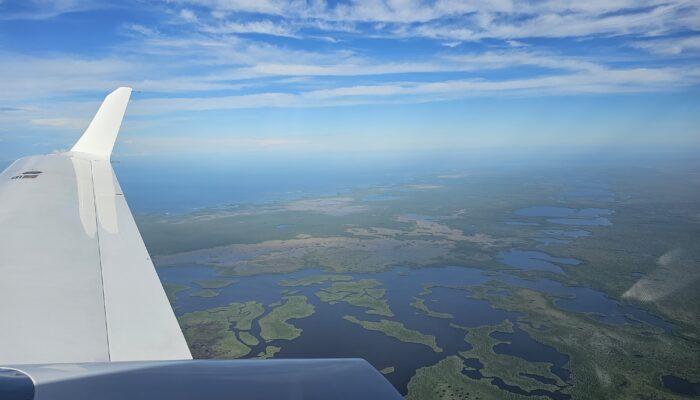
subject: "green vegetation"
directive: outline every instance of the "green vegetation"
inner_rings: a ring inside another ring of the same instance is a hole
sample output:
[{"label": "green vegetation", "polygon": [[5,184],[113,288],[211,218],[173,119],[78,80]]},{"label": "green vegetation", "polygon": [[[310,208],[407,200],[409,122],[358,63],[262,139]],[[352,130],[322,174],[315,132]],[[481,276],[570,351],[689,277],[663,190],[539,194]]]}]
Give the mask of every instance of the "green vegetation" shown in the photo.
[{"label": "green vegetation", "polygon": [[302,330],[287,322],[292,319],[298,319],[307,317],[311,315],[315,312],[314,306],[308,302],[306,297],[302,295],[286,296],[286,301],[281,305],[274,308],[266,315],[258,321],[261,329],[260,336],[267,342],[280,339],[287,340],[295,339],[301,335]]},{"label": "green vegetation", "polygon": [[490,383],[490,379],[471,379],[462,373],[465,369],[464,360],[455,354],[447,357],[436,364],[432,366],[420,368],[409,382],[407,400],[430,400],[434,399],[447,400],[477,399],[486,400],[548,400],[548,397],[540,396],[523,396],[501,390]]},{"label": "green vegetation", "polygon": [[259,340],[253,335],[250,333],[246,331],[241,331],[238,333],[239,339],[240,341],[249,346],[254,346],[259,344]]},{"label": "green vegetation", "polygon": [[174,307],[177,294],[178,293],[189,289],[189,287],[185,285],[175,284],[163,284],[164,289],[167,297],[170,302]]},{"label": "green vegetation", "polygon": [[[553,347],[570,356],[568,368],[572,371],[571,384],[565,391],[578,399],[612,398],[627,399],[650,398],[677,398],[661,387],[660,375],[671,374],[695,382],[700,381],[700,370],[697,366],[697,356],[700,352],[700,344],[644,326],[614,325],[599,323],[583,314],[566,312],[556,307],[550,299],[542,293],[528,289],[494,282],[471,290],[475,297],[489,300],[495,307],[521,313],[520,326],[536,340]],[[491,289],[504,288],[510,292],[508,296],[495,295]],[[502,373],[498,364],[492,364],[498,373]],[[485,358],[484,364],[493,363],[491,359]]]},{"label": "green vegetation", "polygon": [[428,346],[436,352],[442,352],[443,350],[437,344],[435,336],[424,334],[418,331],[407,329],[402,323],[383,319],[378,322],[360,320],[352,316],[345,315],[343,318],[348,321],[359,325],[368,330],[377,331],[381,332],[388,336],[393,337],[404,342],[422,344]]},{"label": "green vegetation", "polygon": [[206,359],[211,358],[238,358],[248,355],[251,349],[244,343],[240,341],[231,329],[232,325],[239,333],[251,330],[252,321],[264,313],[264,309],[261,303],[250,301],[245,303],[232,303],[225,307],[221,307],[184,314],[179,318],[179,322],[194,357]]},{"label": "green vegetation", "polygon": [[[459,356],[449,356],[433,366],[419,369],[409,384],[408,399],[455,399],[470,398],[493,399],[518,399],[533,398],[514,394],[500,389],[492,384],[491,380],[496,377],[502,379],[505,384],[518,387],[528,392],[538,389],[555,391],[567,385],[550,370],[551,364],[534,362],[529,362],[521,358],[503,354],[497,354],[492,350],[495,345],[503,342],[490,336],[494,332],[512,332],[512,324],[507,320],[497,326],[484,326],[476,328],[463,328],[453,324],[451,326],[465,330],[466,334],[465,340],[473,346],[471,350],[460,352]],[[479,379],[470,378],[465,372],[478,370],[467,365],[464,361],[471,358],[478,359],[482,366],[478,371],[483,376]],[[535,375],[555,382],[551,384],[543,383],[530,377]],[[534,398],[547,398],[535,396]]]},{"label": "green vegetation", "polygon": [[262,352],[258,353],[257,357],[262,359],[273,358],[275,354],[279,352],[282,348],[275,346],[266,346],[266,348],[264,352]]},{"label": "green vegetation", "polygon": [[322,289],[316,293],[320,300],[332,304],[339,302],[344,302],[351,305],[368,309],[365,313],[391,317],[394,315],[384,297],[386,293],[386,289],[378,288],[381,284],[377,280],[369,279],[364,279],[360,280],[347,282],[335,282],[330,288]]},{"label": "green vegetation", "polygon": [[199,297],[208,298],[215,297],[219,295],[219,292],[215,290],[209,289],[204,289],[190,294],[190,296],[195,297]]},{"label": "green vegetation", "polygon": [[423,298],[418,297],[414,297],[414,301],[411,306],[423,312],[427,315],[432,317],[444,319],[452,319],[455,317],[449,313],[437,312],[432,310],[427,307]]},{"label": "green vegetation", "polygon": [[380,374],[381,373],[385,375],[391,374],[391,373],[395,372],[395,367],[391,366],[387,367],[386,367],[380,370]]},{"label": "green vegetation", "polygon": [[336,275],[314,275],[307,277],[303,278],[294,280],[281,280],[278,284],[282,286],[307,286],[324,283],[329,281],[331,282],[352,280],[352,276]]},{"label": "green vegetation", "polygon": [[[567,384],[550,371],[550,363],[530,362],[521,358],[503,354],[497,354],[492,350],[495,345],[503,342],[490,336],[494,332],[512,332],[512,323],[507,320],[497,326],[484,326],[467,330],[466,340],[474,347],[470,350],[459,353],[463,358],[477,358],[483,365],[479,372],[486,378],[500,377],[507,385],[516,386],[528,392],[538,389],[544,389],[550,391],[555,391]],[[553,381],[553,384],[546,384],[527,376],[536,375]]]},{"label": "green vegetation", "polygon": [[216,280],[202,280],[194,282],[203,289],[221,289],[228,286],[238,282],[236,280],[224,279],[218,279]]},{"label": "green vegetation", "polygon": [[154,260],[160,266],[187,264],[196,264],[216,267],[223,276],[241,276],[271,273],[287,273],[310,267],[322,268],[333,273],[373,272],[399,265],[435,265],[443,257],[448,255],[453,242],[445,240],[402,240],[392,237],[363,239],[356,237],[348,237],[345,231],[344,236],[322,237],[303,235],[297,238],[282,241],[272,240],[251,244],[237,244],[158,256]]}]

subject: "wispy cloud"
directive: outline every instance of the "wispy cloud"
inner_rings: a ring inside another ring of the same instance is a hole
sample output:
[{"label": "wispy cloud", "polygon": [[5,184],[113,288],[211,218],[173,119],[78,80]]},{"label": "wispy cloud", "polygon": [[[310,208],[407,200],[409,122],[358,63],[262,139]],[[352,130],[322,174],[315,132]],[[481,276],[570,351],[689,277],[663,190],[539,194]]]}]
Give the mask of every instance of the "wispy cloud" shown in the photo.
[{"label": "wispy cloud", "polygon": [[648,51],[655,54],[666,55],[676,55],[692,53],[700,53],[700,36],[689,36],[691,37],[673,38],[648,40],[633,42],[631,46]]},{"label": "wispy cloud", "polygon": [[[345,32],[371,33],[379,36],[422,37],[470,41],[485,39],[505,39],[551,37],[575,37],[641,34],[646,35],[660,35],[686,29],[698,29],[700,14],[697,3],[686,0],[673,0],[564,2],[549,0],[536,2],[512,0],[480,2],[441,0],[434,1],[408,0],[361,0],[331,4],[323,1],[304,2],[266,1],[257,2],[235,1],[179,0],[180,4],[207,8],[220,17],[242,13],[252,13],[277,16],[284,16],[285,21],[332,32],[339,26],[343,26]],[[358,24],[364,24],[361,29],[356,28]]]},{"label": "wispy cloud", "polygon": [[600,68],[588,71],[584,70],[553,76],[522,79],[500,80],[466,79],[424,83],[420,82],[400,82],[385,84],[349,86],[307,91],[296,93],[277,93],[273,92],[219,97],[179,98],[135,100],[133,112],[137,114],[154,114],[183,111],[197,111],[215,109],[228,109],[270,107],[319,107],[384,103],[404,103],[451,100],[468,97],[498,95],[542,96],[572,94],[613,93],[628,93],[659,90],[661,88],[686,85],[690,81],[700,84],[700,70],[656,69],[625,69],[613,70]]},{"label": "wispy cloud", "polygon": [[30,122],[35,125],[41,126],[56,127],[73,129],[77,130],[87,128],[86,121],[80,118],[39,118],[37,119],[32,119]]},{"label": "wispy cloud", "polygon": [[290,37],[298,38],[299,37],[296,33],[296,30],[283,23],[278,23],[268,20],[256,20],[258,21],[240,22],[230,21],[216,25],[203,27],[203,31],[210,33],[219,34],[262,34],[275,36]]},{"label": "wispy cloud", "polygon": [[94,110],[97,99],[116,86],[129,85],[143,92],[135,96],[129,112],[143,122],[160,116],[216,110],[330,107],[358,105],[423,103],[481,97],[507,97],[666,92],[700,85],[700,2],[688,0],[635,0],[578,2],[506,0],[486,2],[443,0],[354,0],[350,1],[216,0],[171,0],[147,3],[127,1],[116,3],[75,0],[13,2],[0,1],[0,19],[63,22],[101,17],[94,9],[119,10],[117,21],[105,20],[105,44],[72,45],[72,38],[55,41],[64,45],[45,49],[40,46],[0,46],[0,122],[8,125],[61,130],[76,129]]},{"label": "wispy cloud", "polygon": [[279,137],[244,137],[239,133],[228,135],[231,137],[219,137],[213,138],[200,135],[198,140],[193,140],[189,137],[183,138],[161,136],[143,137],[133,137],[122,140],[121,145],[123,154],[137,154],[141,155],[155,153],[159,154],[168,153],[185,153],[190,154],[200,152],[211,152],[213,148],[222,153],[245,152],[304,150],[317,147],[318,143],[314,143],[304,139]]},{"label": "wispy cloud", "polygon": [[82,0],[6,0],[0,2],[0,20],[41,20],[53,18],[63,14],[69,13],[80,12],[102,8],[109,7],[108,3],[102,1]]}]

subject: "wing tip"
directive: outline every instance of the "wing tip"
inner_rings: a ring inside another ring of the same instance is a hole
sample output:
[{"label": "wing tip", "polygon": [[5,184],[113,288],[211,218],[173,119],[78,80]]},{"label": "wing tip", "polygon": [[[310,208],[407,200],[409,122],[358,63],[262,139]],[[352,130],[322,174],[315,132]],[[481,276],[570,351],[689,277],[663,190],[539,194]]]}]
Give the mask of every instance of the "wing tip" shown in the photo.
[{"label": "wing tip", "polygon": [[127,105],[133,89],[127,86],[122,86],[114,90],[106,96],[87,129],[71,149],[71,152],[85,153],[102,157],[110,157],[120,128]]}]

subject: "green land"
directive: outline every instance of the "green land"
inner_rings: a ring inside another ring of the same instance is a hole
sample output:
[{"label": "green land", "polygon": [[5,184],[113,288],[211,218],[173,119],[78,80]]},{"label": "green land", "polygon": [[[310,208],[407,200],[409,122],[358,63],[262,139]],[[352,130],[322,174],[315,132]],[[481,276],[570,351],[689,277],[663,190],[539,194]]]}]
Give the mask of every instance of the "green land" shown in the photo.
[{"label": "green land", "polygon": [[[550,391],[555,391],[567,385],[559,377],[551,372],[552,363],[529,362],[522,358],[504,354],[497,354],[492,350],[495,345],[506,342],[495,339],[490,335],[494,332],[512,332],[512,323],[507,320],[497,326],[484,326],[472,329],[467,329],[465,340],[474,347],[467,351],[460,352],[460,356],[466,359],[473,358],[478,359],[483,365],[479,372],[487,379],[498,377],[511,386],[516,386],[528,392],[538,389],[544,389]],[[553,383],[544,383],[533,378],[533,374],[546,379]]]},{"label": "green land", "polygon": [[[569,313],[555,306],[553,299],[537,291],[493,281],[483,286],[468,289],[475,298],[488,300],[497,308],[522,313],[518,325],[537,341],[553,347],[571,358],[565,368],[571,370],[571,382],[564,382],[551,372],[551,364],[530,362],[520,358],[494,352],[492,347],[503,342],[490,336],[494,332],[512,332],[512,325],[509,320],[497,326],[485,326],[468,329],[452,325],[466,331],[465,340],[473,346],[471,350],[460,352],[457,357],[451,356],[433,366],[420,369],[411,380],[409,387],[409,398],[452,398],[432,391],[435,387],[468,389],[471,396],[494,400],[500,396],[519,396],[501,391],[489,382],[496,376],[509,385],[518,387],[528,392],[538,389],[553,391],[559,390],[577,399],[616,398],[620,399],[657,398],[682,398],[662,388],[659,382],[662,375],[671,374],[693,382],[700,381],[700,371],[695,360],[699,345],[678,336],[665,334],[650,326],[612,325],[601,323],[583,313]],[[461,372],[472,370],[463,360],[477,358],[483,366],[480,371],[484,378],[475,380]],[[529,377],[534,375],[548,379],[549,384]]]},{"label": "green land", "polygon": [[240,341],[249,346],[254,346],[259,344],[259,340],[255,336],[250,333],[246,331],[239,331],[238,334]]},{"label": "green land", "polygon": [[257,357],[262,359],[273,358],[277,352],[278,353],[281,349],[282,348],[275,346],[266,346],[266,348],[264,352],[260,352],[257,356]]},{"label": "green land", "polygon": [[277,283],[282,286],[307,286],[319,284],[327,282],[345,281],[352,280],[352,276],[336,275],[313,275],[305,278],[293,280],[283,280]]},{"label": "green land", "polygon": [[163,287],[165,291],[167,297],[169,301],[172,305],[175,305],[175,302],[177,294],[182,291],[189,289],[189,287],[185,285],[175,284],[164,284]]},{"label": "green land", "polygon": [[501,390],[486,379],[473,380],[464,375],[465,367],[464,360],[457,355],[451,355],[432,366],[420,368],[409,383],[407,400],[414,400],[437,399],[444,400],[460,400],[465,399],[498,400],[502,399],[511,400],[545,400],[550,398],[543,396],[524,396]]},{"label": "green land", "polygon": [[250,331],[253,321],[264,313],[264,306],[257,302],[250,301],[245,303],[232,303],[225,307],[212,308],[207,310],[188,313],[180,316],[179,321],[192,353],[195,358],[238,358],[248,355],[251,349],[237,337],[232,327],[237,331]]},{"label": "green land", "polygon": [[301,295],[285,296],[286,301],[282,304],[274,308],[266,315],[258,321],[261,329],[260,336],[267,342],[280,339],[287,340],[295,339],[301,335],[302,330],[289,323],[290,320],[304,318],[311,316],[315,312],[315,307],[309,303],[306,297]]},{"label": "green land", "polygon": [[[680,336],[664,334],[657,329],[648,326],[612,325],[601,323],[584,314],[566,312],[555,306],[552,299],[534,290],[494,282],[489,285],[472,290],[475,297],[489,300],[495,307],[523,313],[518,322],[521,328],[536,340],[553,347],[570,356],[568,368],[572,370],[571,385],[564,390],[577,399],[612,398],[628,399],[651,398],[678,398],[662,388],[659,382],[661,375],[670,374],[695,382],[700,381],[700,370],[697,363],[699,345]],[[507,289],[509,296],[495,295],[488,290],[493,288]]]},{"label": "green land", "polygon": [[442,352],[443,350],[437,344],[436,338],[431,335],[427,335],[415,330],[407,329],[402,323],[383,319],[377,322],[371,321],[360,320],[355,317],[346,315],[343,318],[348,321],[359,325],[368,330],[381,332],[388,336],[393,337],[404,342],[421,344],[429,347],[436,352]]},{"label": "green land", "polygon": [[208,298],[215,297],[219,295],[219,292],[215,290],[209,289],[204,289],[190,294],[190,296],[195,297],[199,297]]},{"label": "green land", "polygon": [[229,286],[237,282],[236,280],[224,279],[218,279],[214,280],[202,280],[194,282],[203,289],[221,289]]},{"label": "green land", "polygon": [[432,317],[446,319],[452,319],[455,317],[448,313],[438,312],[431,310],[425,303],[425,299],[418,297],[414,297],[414,301],[411,306],[423,312],[427,315]]},{"label": "green land", "polygon": [[366,313],[390,317],[394,316],[385,298],[386,289],[380,288],[381,284],[379,281],[371,279],[362,279],[362,280],[343,282],[335,282],[330,288],[322,289],[315,293],[321,301],[333,304],[340,302],[344,302],[357,307],[366,308]]},{"label": "green land", "polygon": [[385,375],[391,374],[391,373],[395,372],[395,367],[391,366],[390,367],[386,367],[381,369],[380,372],[381,373]]}]

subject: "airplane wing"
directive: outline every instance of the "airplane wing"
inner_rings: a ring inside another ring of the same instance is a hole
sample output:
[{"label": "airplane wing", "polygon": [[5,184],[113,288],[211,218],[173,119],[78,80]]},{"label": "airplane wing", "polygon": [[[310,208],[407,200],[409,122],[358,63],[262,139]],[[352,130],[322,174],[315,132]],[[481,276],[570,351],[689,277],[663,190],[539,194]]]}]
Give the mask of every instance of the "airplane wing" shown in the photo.
[{"label": "airplane wing", "polygon": [[21,158],[0,174],[0,365],[0,400],[124,399],[141,400],[165,398],[172,400],[279,399],[325,400],[330,399],[403,399],[379,372],[363,359],[260,360],[193,360],[111,166],[110,157],[131,92],[130,88],[122,87],[108,95],[84,134],[69,152]]},{"label": "airplane wing", "polygon": [[110,156],[131,92],[131,88],[121,87],[107,96],[88,128],[70,152],[24,158],[15,162],[0,175],[0,322],[0,363],[13,364],[191,359],[191,355],[112,169]]}]

